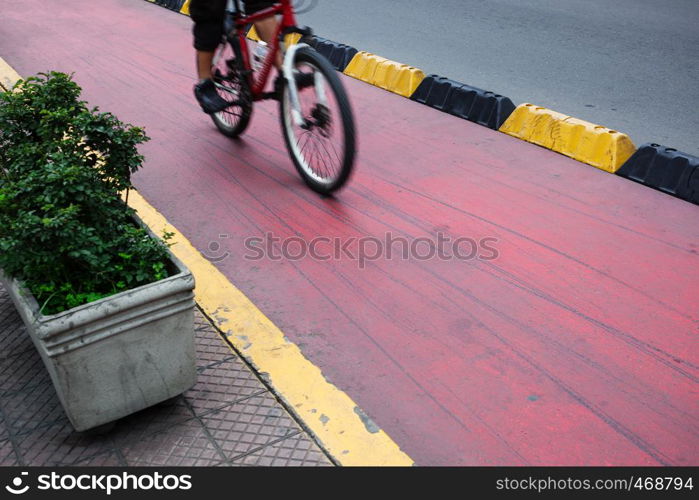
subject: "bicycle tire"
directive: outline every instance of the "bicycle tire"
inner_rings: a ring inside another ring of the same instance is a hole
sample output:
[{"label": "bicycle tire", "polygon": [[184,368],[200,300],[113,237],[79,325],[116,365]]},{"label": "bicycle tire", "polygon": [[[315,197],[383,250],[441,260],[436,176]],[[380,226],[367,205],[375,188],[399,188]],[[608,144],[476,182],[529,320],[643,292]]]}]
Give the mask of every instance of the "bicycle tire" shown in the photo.
[{"label": "bicycle tire", "polygon": [[241,52],[236,39],[230,39],[222,42],[216,50],[212,70],[213,79],[222,98],[230,102],[237,100],[239,104],[231,106],[220,112],[211,114],[211,119],[222,134],[235,139],[246,130],[250,122],[253,108],[250,85],[248,79],[243,77],[244,71],[242,64]]},{"label": "bicycle tire", "polygon": [[340,116],[342,127],[342,158],[337,155],[340,164],[337,173],[331,177],[323,178],[317,173],[313,172],[299,147],[300,141],[293,133],[293,119],[291,115],[291,110],[288,86],[285,80],[280,98],[280,121],[287,149],[292,160],[297,170],[304,181],[310,188],[320,194],[329,195],[343,187],[350,177],[353,170],[356,151],[356,135],[352,110],[345,90],[335,70],[325,58],[310,47],[302,47],[295,52],[294,69],[300,64],[309,65],[319,71],[329,86],[333,94]]}]

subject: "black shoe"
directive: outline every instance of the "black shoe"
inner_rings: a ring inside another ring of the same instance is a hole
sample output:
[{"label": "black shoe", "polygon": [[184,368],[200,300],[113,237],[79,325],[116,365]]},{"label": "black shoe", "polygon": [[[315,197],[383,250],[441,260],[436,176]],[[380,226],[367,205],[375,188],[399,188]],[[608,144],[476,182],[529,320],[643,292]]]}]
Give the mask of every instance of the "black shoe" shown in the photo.
[{"label": "black shoe", "polygon": [[212,80],[208,79],[195,85],[194,90],[194,94],[202,109],[205,113],[212,114],[222,111],[228,106],[228,102],[219,95]]}]

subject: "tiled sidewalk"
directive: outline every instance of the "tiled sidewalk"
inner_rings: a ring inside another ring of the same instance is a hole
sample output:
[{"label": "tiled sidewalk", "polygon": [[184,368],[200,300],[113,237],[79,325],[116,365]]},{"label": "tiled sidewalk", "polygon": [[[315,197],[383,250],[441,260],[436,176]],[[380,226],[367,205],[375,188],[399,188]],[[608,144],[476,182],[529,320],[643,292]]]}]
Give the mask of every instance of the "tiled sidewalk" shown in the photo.
[{"label": "tiled sidewalk", "polygon": [[194,388],[169,403],[156,406],[120,420],[111,431],[102,435],[75,432],[64,414],[46,370],[5,290],[0,286],[0,465],[57,466],[62,465],[122,466],[323,466],[333,464],[249,368],[231,351],[205,317],[197,311],[196,322],[198,381]]}]

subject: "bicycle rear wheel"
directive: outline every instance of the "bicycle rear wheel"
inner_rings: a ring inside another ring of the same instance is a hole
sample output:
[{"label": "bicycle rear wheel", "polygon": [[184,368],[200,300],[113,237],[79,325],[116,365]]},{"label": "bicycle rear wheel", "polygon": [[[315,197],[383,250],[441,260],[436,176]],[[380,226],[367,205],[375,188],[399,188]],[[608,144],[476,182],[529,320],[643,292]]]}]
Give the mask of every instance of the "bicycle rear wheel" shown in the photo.
[{"label": "bicycle rear wheel", "polygon": [[220,132],[229,137],[236,137],[243,133],[249,124],[253,107],[251,93],[249,84],[243,76],[242,67],[238,55],[239,51],[234,48],[235,41],[230,42],[225,41],[220,44],[215,53],[212,68],[212,76],[220,97],[233,104],[222,111],[211,115],[213,121]]},{"label": "bicycle rear wheel", "polygon": [[347,95],[336,72],[325,58],[312,49],[304,47],[296,50],[293,67],[298,80],[312,82],[309,86],[299,85],[299,100],[304,123],[300,127],[295,121],[292,115],[291,95],[288,83],[284,84],[280,101],[280,116],[283,133],[288,150],[298,172],[309,187],[320,194],[329,194],[341,188],[348,180],[353,169],[355,154],[355,129],[353,115]]}]

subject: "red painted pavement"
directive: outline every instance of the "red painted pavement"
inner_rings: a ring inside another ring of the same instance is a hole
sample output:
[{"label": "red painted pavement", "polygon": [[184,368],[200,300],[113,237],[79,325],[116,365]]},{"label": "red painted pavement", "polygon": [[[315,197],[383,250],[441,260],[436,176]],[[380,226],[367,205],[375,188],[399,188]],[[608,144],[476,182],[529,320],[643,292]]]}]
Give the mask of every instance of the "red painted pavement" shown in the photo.
[{"label": "red painted pavement", "polygon": [[[699,208],[537,147],[443,114],[346,77],[361,134],[358,170],[349,188],[334,200],[321,199],[302,186],[285,152],[273,103],[258,106],[245,139],[235,143],[218,134],[191,98],[193,56],[189,38],[190,19],[139,0],[74,1],[63,8],[37,0],[3,4],[0,28],[0,54],[23,75],[49,69],[74,72],[89,101],[129,122],[145,126],[153,141],[143,149],[148,163],[135,182],[147,199],[202,250],[214,256],[230,254],[216,265],[266,313],[336,385],[347,392],[418,464],[699,464],[697,331],[699,327]],[[280,238],[295,236],[307,242],[319,235],[347,240],[369,236],[437,239],[439,231],[449,237],[496,238],[496,260],[408,260],[380,258],[361,268],[352,260],[245,261],[243,240],[269,232]]]}]

